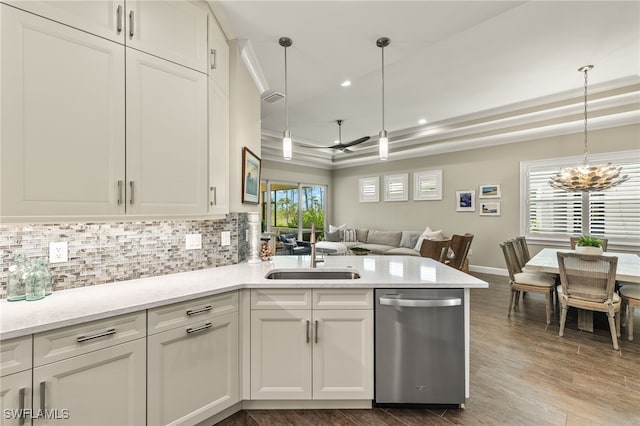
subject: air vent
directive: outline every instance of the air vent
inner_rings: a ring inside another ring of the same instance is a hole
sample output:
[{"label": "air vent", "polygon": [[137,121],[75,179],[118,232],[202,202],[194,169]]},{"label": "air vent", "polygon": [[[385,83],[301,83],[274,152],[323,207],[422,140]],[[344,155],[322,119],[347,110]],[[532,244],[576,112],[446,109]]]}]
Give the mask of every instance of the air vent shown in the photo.
[{"label": "air vent", "polygon": [[275,103],[281,100],[285,97],[282,93],[275,91],[270,91],[272,92],[268,92],[262,96],[262,100],[268,103]]}]

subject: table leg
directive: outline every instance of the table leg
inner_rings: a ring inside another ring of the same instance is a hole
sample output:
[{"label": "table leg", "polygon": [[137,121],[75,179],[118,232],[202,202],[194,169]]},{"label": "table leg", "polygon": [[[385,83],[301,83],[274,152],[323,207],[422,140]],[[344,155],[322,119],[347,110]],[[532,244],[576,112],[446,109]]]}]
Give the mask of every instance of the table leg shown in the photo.
[{"label": "table leg", "polygon": [[589,332],[593,332],[593,311],[580,309],[578,311],[578,329]]}]

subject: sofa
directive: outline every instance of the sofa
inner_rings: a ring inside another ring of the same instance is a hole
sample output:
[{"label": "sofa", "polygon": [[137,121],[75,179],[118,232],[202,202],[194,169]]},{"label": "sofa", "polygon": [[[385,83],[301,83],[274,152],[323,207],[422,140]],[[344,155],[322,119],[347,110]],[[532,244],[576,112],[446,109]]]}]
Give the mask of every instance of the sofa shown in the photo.
[{"label": "sofa", "polygon": [[339,227],[330,226],[330,230],[325,235],[325,240],[316,243],[316,249],[318,253],[335,254],[347,254],[349,250],[355,247],[361,248],[369,250],[371,254],[380,255],[399,255],[420,256],[419,250],[422,243],[422,239],[429,237],[435,239],[446,239],[441,231],[431,231],[429,227],[425,232],[415,231],[389,231],[365,228],[359,229],[347,229],[343,226]]}]

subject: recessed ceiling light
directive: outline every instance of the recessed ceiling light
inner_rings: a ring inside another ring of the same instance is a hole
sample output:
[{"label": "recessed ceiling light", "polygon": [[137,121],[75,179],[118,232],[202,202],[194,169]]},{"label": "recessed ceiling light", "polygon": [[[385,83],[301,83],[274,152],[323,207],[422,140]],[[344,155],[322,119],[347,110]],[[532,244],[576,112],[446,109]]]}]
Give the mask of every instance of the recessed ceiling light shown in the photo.
[{"label": "recessed ceiling light", "polygon": [[423,118],[421,120],[420,118],[418,122],[421,126],[422,125],[427,123],[427,120]]},{"label": "recessed ceiling light", "polygon": [[345,80],[345,81],[341,83],[342,88],[343,87],[347,87],[351,85],[351,81],[347,80]]}]

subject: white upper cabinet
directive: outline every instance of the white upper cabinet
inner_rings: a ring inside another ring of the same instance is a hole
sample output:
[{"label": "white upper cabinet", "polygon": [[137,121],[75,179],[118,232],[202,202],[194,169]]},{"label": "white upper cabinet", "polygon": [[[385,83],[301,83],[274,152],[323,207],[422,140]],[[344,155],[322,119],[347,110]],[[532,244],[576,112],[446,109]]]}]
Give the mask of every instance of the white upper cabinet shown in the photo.
[{"label": "white upper cabinet", "polygon": [[207,75],[134,50],[127,50],[127,182],[127,212],[135,214],[207,214]]},{"label": "white upper cabinet", "polygon": [[125,39],[125,0],[63,1],[44,1],[28,0],[24,1],[4,0],[4,2],[33,13],[116,42],[123,43]]},{"label": "white upper cabinet", "polygon": [[124,213],[124,204],[118,204],[118,180],[124,180],[125,172],[124,142],[125,124],[124,47],[29,13],[23,12],[3,4],[0,8],[2,26],[0,83],[1,97],[1,178],[2,200],[0,210],[2,216],[79,215],[113,214]]},{"label": "white upper cabinet", "polygon": [[126,45],[194,69],[204,73],[207,73],[207,12],[202,3],[186,1],[165,0],[143,1],[126,1]]}]

